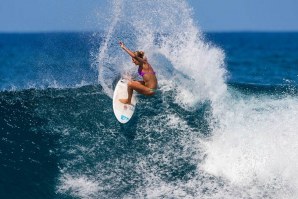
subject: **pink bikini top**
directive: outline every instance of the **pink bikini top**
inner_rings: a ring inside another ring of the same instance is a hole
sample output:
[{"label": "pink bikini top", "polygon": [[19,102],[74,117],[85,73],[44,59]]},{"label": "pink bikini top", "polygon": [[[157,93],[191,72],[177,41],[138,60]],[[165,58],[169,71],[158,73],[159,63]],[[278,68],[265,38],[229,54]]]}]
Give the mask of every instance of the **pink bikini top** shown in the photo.
[{"label": "pink bikini top", "polygon": [[138,74],[143,77],[145,74],[154,74],[155,76],[155,74],[154,70],[153,72],[142,72],[142,71],[139,67]]}]

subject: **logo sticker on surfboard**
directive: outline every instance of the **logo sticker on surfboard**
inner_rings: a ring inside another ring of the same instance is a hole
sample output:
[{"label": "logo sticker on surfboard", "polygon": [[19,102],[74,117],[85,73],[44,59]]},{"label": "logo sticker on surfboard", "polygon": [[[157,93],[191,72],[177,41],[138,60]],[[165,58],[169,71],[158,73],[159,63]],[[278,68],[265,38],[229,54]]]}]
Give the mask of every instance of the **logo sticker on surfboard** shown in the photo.
[{"label": "logo sticker on surfboard", "polygon": [[122,114],[120,118],[122,119],[120,120],[125,120],[126,121],[127,120],[128,122],[129,118],[123,115]]}]

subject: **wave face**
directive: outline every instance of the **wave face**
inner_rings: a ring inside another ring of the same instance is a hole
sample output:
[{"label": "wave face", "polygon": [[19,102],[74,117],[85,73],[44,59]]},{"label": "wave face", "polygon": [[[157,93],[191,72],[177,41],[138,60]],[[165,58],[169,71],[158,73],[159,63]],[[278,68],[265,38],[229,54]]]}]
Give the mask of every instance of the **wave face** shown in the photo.
[{"label": "wave face", "polygon": [[[0,174],[4,180],[0,181],[0,198],[89,198],[197,198],[210,199],[282,198],[293,199],[298,197],[298,161],[298,138],[297,134],[298,96],[295,73],[296,51],[291,51],[287,57],[287,49],[296,50],[294,43],[289,49],[284,42],[289,35],[297,45],[297,34],[288,35],[282,39],[276,34],[264,42],[264,35],[236,34],[203,34],[193,20],[192,11],[186,1],[131,1],[112,1],[104,16],[108,22],[104,35],[97,33],[90,35],[63,34],[37,35],[0,35],[0,47],[8,56],[1,60],[0,125],[1,129],[0,150],[1,157]],[[119,124],[113,115],[111,95],[116,82],[122,74],[134,76],[136,71],[129,57],[118,47],[118,40],[124,41],[127,46],[134,50],[144,50],[149,61],[156,71],[159,82],[159,90],[153,98],[139,95],[135,115],[127,125]],[[266,56],[259,58],[269,42],[280,46],[266,51]],[[270,66],[270,71],[247,72],[253,66],[256,70],[262,66]],[[27,60],[20,54],[26,41],[30,44],[26,47]],[[263,72],[270,74],[270,78],[261,79]],[[243,38],[248,39],[249,46],[243,46]],[[247,61],[252,57],[257,66]],[[285,70],[278,63],[283,63],[288,66]],[[215,46],[210,40],[226,48]],[[284,73],[288,78],[282,81]],[[12,37],[10,41],[2,37]],[[20,74],[26,74],[22,80]]]},{"label": "wave face", "polygon": [[[270,89],[256,88],[252,91],[231,84],[220,110],[217,106],[216,113],[210,102],[203,103],[195,110],[186,110],[178,105],[173,98],[173,92],[160,93],[149,99],[140,95],[136,112],[130,123],[122,125],[116,121],[112,112],[111,101],[101,86],[85,86],[78,88],[61,89],[51,88],[40,90],[32,89],[21,91],[2,91],[0,97],[1,129],[1,175],[6,182],[1,182],[5,192],[0,191],[2,198],[24,197],[31,198],[43,196],[47,198],[158,198],[166,197],[185,198],[295,198],[297,185],[296,172],[297,143],[296,126],[298,100],[297,95],[284,89],[284,95],[268,93]],[[18,184],[18,193],[11,184]]]}]

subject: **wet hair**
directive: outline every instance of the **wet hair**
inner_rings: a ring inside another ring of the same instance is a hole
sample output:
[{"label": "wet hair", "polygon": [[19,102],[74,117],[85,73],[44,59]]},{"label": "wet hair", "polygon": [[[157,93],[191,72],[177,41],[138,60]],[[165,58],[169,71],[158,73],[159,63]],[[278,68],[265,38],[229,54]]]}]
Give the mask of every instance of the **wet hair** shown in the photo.
[{"label": "wet hair", "polygon": [[135,51],[134,53],[137,57],[144,58],[144,54],[146,54],[142,51]]}]

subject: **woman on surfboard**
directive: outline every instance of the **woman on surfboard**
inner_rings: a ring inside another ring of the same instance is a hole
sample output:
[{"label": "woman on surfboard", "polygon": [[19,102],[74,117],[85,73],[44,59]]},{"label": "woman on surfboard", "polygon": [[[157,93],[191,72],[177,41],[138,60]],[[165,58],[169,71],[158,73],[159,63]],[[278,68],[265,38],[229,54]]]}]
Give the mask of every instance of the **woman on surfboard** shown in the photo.
[{"label": "woman on surfboard", "polygon": [[154,71],[152,67],[148,62],[146,57],[144,56],[144,52],[142,51],[138,51],[134,52],[129,49],[125,46],[123,42],[119,42],[121,48],[129,54],[132,58],[132,62],[136,65],[138,66],[138,73],[143,79],[143,81],[130,81],[128,84],[128,98],[126,99],[120,99],[120,103],[121,102],[125,104],[131,104],[131,100],[132,96],[134,90],[141,94],[148,96],[151,96],[155,94],[157,87],[157,79]]}]

